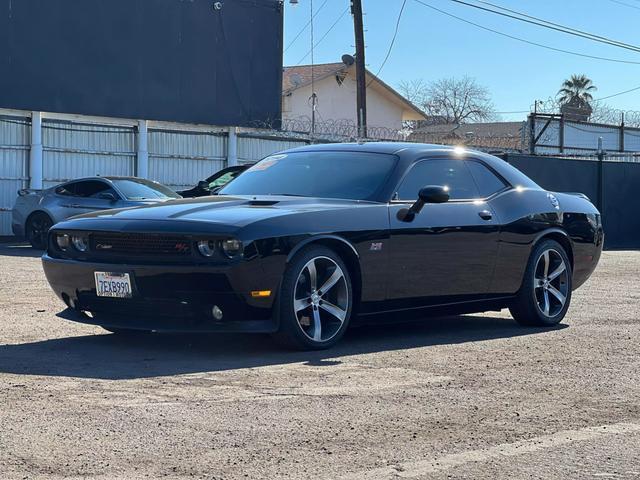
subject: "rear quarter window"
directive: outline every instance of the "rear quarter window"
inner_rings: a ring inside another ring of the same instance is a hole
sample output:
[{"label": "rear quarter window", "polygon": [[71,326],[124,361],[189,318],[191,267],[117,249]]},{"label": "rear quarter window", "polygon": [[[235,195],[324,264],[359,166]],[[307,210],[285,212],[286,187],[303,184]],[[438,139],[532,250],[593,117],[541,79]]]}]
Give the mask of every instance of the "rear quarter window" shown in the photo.
[{"label": "rear quarter window", "polygon": [[477,161],[470,161],[466,161],[466,163],[476,184],[481,198],[485,198],[505,189],[508,185],[490,169],[483,164]]}]

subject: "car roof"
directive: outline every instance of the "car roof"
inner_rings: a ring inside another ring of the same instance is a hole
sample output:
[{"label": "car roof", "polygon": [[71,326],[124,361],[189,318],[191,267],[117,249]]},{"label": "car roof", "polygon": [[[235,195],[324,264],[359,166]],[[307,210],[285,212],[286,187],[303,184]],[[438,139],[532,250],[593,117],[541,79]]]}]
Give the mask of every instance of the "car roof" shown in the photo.
[{"label": "car roof", "polygon": [[464,147],[457,146],[402,142],[369,142],[365,143],[341,143],[308,145],[287,150],[281,153],[313,151],[342,152],[360,152],[395,155],[400,159],[395,174],[390,177],[389,183],[393,184],[398,181],[404,171],[410,168],[412,164],[421,159],[440,156],[451,157],[467,156],[484,162],[496,171],[513,186],[541,189],[536,183],[507,162],[493,155]]},{"label": "car roof", "polygon": [[429,151],[429,152],[444,151],[448,152],[453,151],[457,148],[453,146],[430,144],[403,142],[354,142],[350,143],[315,144],[294,148],[286,151],[354,151],[389,154],[397,154],[401,152],[416,152],[414,153]]},{"label": "car roof", "polygon": [[153,181],[149,180],[143,178],[131,176],[89,176],[85,177],[75,178],[62,183],[63,184],[74,182],[84,181],[99,180],[113,181],[114,180],[142,180]]}]

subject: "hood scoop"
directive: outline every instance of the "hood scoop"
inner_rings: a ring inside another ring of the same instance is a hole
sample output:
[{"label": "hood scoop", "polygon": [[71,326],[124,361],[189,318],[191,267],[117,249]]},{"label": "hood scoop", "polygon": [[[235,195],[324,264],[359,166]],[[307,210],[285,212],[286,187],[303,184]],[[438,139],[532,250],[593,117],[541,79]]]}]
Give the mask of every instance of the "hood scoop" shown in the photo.
[{"label": "hood scoop", "polygon": [[280,202],[276,200],[250,200],[247,205],[254,206],[272,206]]}]

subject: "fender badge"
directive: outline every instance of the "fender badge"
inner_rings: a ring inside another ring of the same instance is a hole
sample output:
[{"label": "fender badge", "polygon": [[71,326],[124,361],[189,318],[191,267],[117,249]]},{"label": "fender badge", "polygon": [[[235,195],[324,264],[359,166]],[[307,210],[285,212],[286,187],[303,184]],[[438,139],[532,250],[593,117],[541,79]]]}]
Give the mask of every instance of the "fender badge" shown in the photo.
[{"label": "fender badge", "polygon": [[557,211],[558,209],[559,211],[560,207],[559,203],[557,199],[553,194],[549,193],[547,193],[547,197],[552,205]]},{"label": "fender badge", "polygon": [[373,242],[375,243],[371,243],[370,250],[371,251],[381,251],[383,246],[383,243],[381,242]]}]

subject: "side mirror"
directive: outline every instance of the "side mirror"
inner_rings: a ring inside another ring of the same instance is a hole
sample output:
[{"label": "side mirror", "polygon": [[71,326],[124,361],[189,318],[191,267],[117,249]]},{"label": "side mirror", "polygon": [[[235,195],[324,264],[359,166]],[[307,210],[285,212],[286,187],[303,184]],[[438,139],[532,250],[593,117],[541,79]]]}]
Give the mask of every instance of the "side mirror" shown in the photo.
[{"label": "side mirror", "polygon": [[209,189],[209,183],[203,180],[198,182],[197,187],[200,190],[208,191]]},{"label": "side mirror", "polygon": [[429,185],[421,188],[418,194],[419,200],[417,201],[422,201],[423,204],[430,203],[444,203],[448,201],[450,197],[449,192],[449,188],[445,186],[437,186]]},{"label": "side mirror", "polygon": [[418,193],[418,198],[414,204],[408,209],[403,209],[398,212],[398,218],[402,221],[406,221],[408,222],[412,221],[416,214],[420,213],[425,204],[430,203],[436,204],[439,203],[445,203],[450,199],[448,186],[441,186],[429,185],[420,189]]},{"label": "side mirror", "polygon": [[111,202],[115,202],[117,199],[113,193],[109,192],[103,192],[105,193],[100,193],[98,196],[98,198],[110,201]]}]

